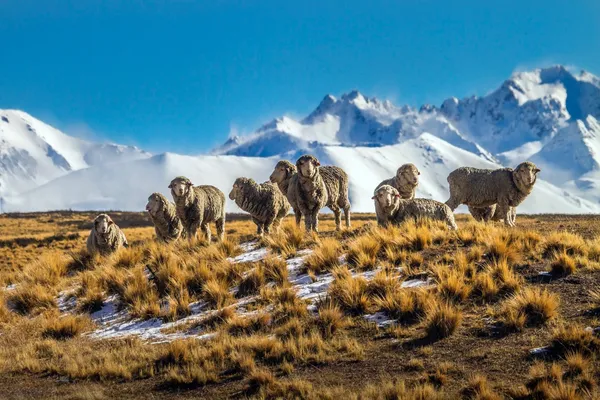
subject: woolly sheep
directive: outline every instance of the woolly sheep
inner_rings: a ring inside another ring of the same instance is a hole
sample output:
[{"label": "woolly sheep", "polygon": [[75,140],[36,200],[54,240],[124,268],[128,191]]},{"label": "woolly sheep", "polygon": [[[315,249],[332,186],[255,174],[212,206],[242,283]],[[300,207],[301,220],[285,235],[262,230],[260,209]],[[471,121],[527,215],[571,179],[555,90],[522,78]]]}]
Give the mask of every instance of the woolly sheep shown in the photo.
[{"label": "woolly sheep", "polygon": [[128,243],[124,233],[122,231],[112,220],[107,214],[100,214],[93,220],[93,226],[87,240],[87,251],[91,254],[109,255],[117,251],[122,247],[128,247]]},{"label": "woolly sheep", "polygon": [[269,234],[274,223],[278,229],[282,220],[289,211],[290,206],[286,198],[276,185],[270,182],[258,184],[252,179],[243,177],[236,180],[228,197],[233,201],[243,210],[251,214],[252,219],[257,226],[257,234],[262,236],[264,233]]},{"label": "woolly sheep", "polygon": [[301,212],[305,219],[305,226],[307,231],[311,231],[318,232],[318,213],[328,202],[328,195],[326,186],[322,176],[319,170],[320,163],[316,157],[309,155],[303,155],[296,161],[297,175],[296,186],[298,193],[298,205]]},{"label": "woolly sheep", "polygon": [[510,207],[517,207],[532,191],[540,169],[530,162],[525,162],[518,165],[516,169],[506,168],[493,170],[468,167],[463,167],[451,172],[447,179],[450,187],[450,197],[446,203],[453,211],[461,204],[478,208],[486,207],[496,204],[496,211],[491,219],[496,220],[503,219],[506,225],[513,226],[516,213],[510,211]]},{"label": "woolly sheep", "polygon": [[[319,166],[318,170],[325,185],[327,194],[325,204],[329,208],[334,212],[336,230],[341,230],[341,211],[344,212],[345,227],[350,228],[350,203],[348,193],[349,186],[347,174],[341,168],[334,166]],[[299,224],[303,213],[300,208],[299,199],[299,191],[297,167],[288,161],[283,160],[278,162],[273,172],[270,177],[271,182],[277,183],[282,193],[285,193],[288,200],[294,211],[297,226]],[[302,156],[298,161],[304,157],[308,157],[314,159],[318,164],[318,160],[312,156]]]},{"label": "woolly sheep", "polygon": [[[491,220],[494,216],[496,209],[496,204],[490,205],[492,206],[477,208],[479,207],[473,207],[469,206],[468,209],[470,213],[476,221],[480,221],[487,222]],[[514,223],[516,219],[516,207],[510,207],[510,211],[512,220]]]},{"label": "woolly sheep", "polygon": [[389,185],[397,189],[402,199],[413,199],[417,188],[420,172],[414,164],[408,163],[399,167],[394,177],[383,181],[376,187],[375,191],[384,185]]},{"label": "woolly sheep", "polygon": [[204,232],[207,241],[211,242],[211,233],[209,225],[210,222],[215,222],[217,232],[218,240],[222,241],[224,237],[225,221],[225,196],[220,190],[213,186],[208,185],[194,186],[190,180],[182,175],[173,179],[169,186],[176,208],[177,216],[180,218],[189,241],[193,241],[199,228]]},{"label": "woolly sheep", "polygon": [[160,193],[152,193],[148,198],[146,209],[155,227],[156,236],[159,241],[166,242],[171,242],[177,240],[181,235],[183,231],[183,226],[180,219],[177,215],[176,208],[174,204],[168,200],[165,196]]},{"label": "woolly sheep", "polygon": [[390,185],[384,185],[377,189],[372,199],[374,200],[379,225],[384,226],[390,224],[399,224],[409,219],[427,218],[445,222],[451,230],[457,230],[457,225],[455,221],[453,212],[446,204],[430,199],[402,199],[398,190]]}]

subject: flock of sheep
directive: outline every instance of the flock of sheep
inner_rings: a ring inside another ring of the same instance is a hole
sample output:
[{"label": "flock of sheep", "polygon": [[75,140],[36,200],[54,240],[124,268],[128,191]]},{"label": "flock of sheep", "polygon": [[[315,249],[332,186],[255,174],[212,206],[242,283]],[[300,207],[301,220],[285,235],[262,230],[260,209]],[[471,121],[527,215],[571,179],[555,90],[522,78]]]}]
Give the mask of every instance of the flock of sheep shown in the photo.
[{"label": "flock of sheep", "polygon": [[[532,162],[525,162],[518,165],[516,169],[504,168],[494,170],[463,167],[451,172],[447,179],[450,187],[450,198],[444,203],[429,199],[414,198],[420,173],[414,164],[403,164],[394,177],[383,181],[376,188],[373,197],[378,225],[398,224],[410,218],[426,218],[445,222],[452,231],[457,229],[453,212],[460,204],[466,204],[474,218],[481,221],[502,220],[509,226],[515,226],[516,208],[532,191],[539,170]],[[343,211],[345,227],[350,227],[350,209],[348,176],[341,168],[334,166],[321,166],[317,158],[311,155],[302,155],[295,165],[287,161],[278,162],[268,182],[259,184],[250,178],[237,178],[228,197],[239,207],[250,214],[257,227],[257,235],[269,234],[274,226],[278,229],[282,220],[292,207],[298,226],[304,216],[306,230],[318,232],[318,215],[321,208],[328,207],[334,212],[336,231],[341,229]],[[154,224],[157,239],[164,242],[172,242],[185,235],[191,241],[199,229],[203,231],[207,241],[212,240],[209,224],[214,221],[219,241],[223,239],[225,223],[225,196],[217,187],[206,185],[195,187],[187,177],[176,177],[169,185],[174,203],[158,192],[149,196],[146,208]],[[106,255],[128,245],[124,234],[108,215],[100,214],[96,218],[87,242],[88,252]]]}]

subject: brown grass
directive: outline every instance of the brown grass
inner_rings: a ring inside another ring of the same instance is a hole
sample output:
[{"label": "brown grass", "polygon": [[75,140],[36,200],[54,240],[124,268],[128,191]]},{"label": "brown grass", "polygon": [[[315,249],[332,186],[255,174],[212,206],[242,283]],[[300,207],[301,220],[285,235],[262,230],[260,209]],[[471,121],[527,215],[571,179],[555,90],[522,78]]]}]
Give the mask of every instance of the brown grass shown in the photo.
[{"label": "brown grass", "polygon": [[455,333],[462,321],[463,317],[462,312],[454,306],[445,302],[436,301],[431,303],[426,313],[424,324],[427,338],[431,340],[441,340]]},{"label": "brown grass", "polygon": [[330,271],[339,266],[339,258],[341,255],[342,245],[338,240],[330,238],[321,239],[312,252],[305,260],[305,268],[315,274],[319,274]]},{"label": "brown grass", "polygon": [[559,301],[558,296],[545,290],[534,288],[527,288],[520,292],[505,301],[503,305],[502,316],[502,321],[507,328],[514,330],[521,330],[526,327],[533,327],[542,325],[557,317],[558,313]]}]

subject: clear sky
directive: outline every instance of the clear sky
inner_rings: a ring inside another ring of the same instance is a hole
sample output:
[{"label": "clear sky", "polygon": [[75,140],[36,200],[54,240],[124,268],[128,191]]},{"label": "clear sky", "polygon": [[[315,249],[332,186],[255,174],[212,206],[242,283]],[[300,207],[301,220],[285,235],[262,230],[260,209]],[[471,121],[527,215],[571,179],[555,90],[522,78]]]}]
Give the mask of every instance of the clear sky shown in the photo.
[{"label": "clear sky", "polygon": [[231,131],[249,132],[273,118],[286,114],[299,117],[308,114],[327,93],[338,95],[356,88],[366,95],[418,106],[425,103],[439,104],[445,97],[484,94],[494,88],[516,70],[561,63],[600,74],[600,2],[596,0],[518,0],[429,1],[425,0],[378,1],[274,0],[222,1],[0,0],[0,108],[15,108],[23,110],[72,134],[139,146],[153,152],[170,151],[191,154],[203,153],[225,140]]}]

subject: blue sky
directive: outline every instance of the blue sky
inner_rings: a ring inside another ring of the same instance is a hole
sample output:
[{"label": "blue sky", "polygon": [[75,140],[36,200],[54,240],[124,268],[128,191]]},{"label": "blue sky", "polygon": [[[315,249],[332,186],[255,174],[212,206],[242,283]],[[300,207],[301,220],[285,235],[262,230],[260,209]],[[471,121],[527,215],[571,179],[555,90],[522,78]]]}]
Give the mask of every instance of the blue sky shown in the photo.
[{"label": "blue sky", "polygon": [[596,0],[572,1],[431,1],[423,0],[389,1],[259,1],[116,1],[0,0],[0,108],[19,108],[74,135],[140,146],[153,152],[170,151],[191,154],[202,153],[223,142],[231,131],[250,132],[274,117],[284,115],[303,116],[309,113],[327,92],[338,95],[356,88],[365,94],[417,106],[425,102],[439,104],[445,97],[487,93],[516,70],[558,63],[576,66],[600,75],[600,3]]}]

